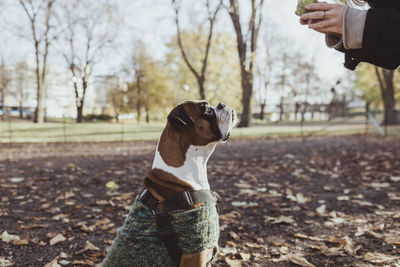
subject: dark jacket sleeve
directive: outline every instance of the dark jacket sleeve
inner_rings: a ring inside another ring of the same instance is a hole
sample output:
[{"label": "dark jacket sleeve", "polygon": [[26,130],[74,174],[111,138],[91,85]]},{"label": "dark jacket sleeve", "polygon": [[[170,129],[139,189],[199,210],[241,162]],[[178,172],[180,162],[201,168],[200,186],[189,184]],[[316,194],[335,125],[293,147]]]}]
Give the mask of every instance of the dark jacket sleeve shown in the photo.
[{"label": "dark jacket sleeve", "polygon": [[400,11],[395,9],[379,8],[371,8],[368,12],[365,24],[363,36],[363,45],[362,49],[348,50],[341,49],[346,55],[345,66],[350,69],[355,69],[359,62],[367,62],[388,69],[396,69],[400,64]]}]

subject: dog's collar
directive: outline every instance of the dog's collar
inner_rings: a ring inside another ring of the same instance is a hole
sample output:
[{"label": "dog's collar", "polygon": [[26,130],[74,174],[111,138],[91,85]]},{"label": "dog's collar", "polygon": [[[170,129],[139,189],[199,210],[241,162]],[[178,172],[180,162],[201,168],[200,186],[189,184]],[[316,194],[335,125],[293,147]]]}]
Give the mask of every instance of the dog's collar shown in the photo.
[{"label": "dog's collar", "polygon": [[196,204],[204,202],[219,202],[223,199],[215,192],[205,189],[198,190],[194,191],[183,191],[161,202],[157,199],[145,188],[139,195],[139,200],[144,204],[151,210],[154,211],[161,203],[164,211],[168,211],[180,209],[187,209],[191,207]]}]

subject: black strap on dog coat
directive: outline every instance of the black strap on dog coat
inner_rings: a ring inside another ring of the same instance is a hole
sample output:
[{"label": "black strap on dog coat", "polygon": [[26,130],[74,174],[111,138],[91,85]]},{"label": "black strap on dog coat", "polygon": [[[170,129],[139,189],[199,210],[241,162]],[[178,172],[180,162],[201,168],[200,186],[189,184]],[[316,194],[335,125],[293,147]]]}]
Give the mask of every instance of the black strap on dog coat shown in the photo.
[{"label": "black strap on dog coat", "polygon": [[[180,209],[187,209],[196,204],[204,202],[217,202],[221,200],[220,196],[215,192],[208,190],[187,191],[183,191],[172,197],[162,202],[158,201],[147,189],[144,189],[139,196],[139,200],[150,209],[155,216],[158,231],[158,235],[160,239],[166,246],[169,254],[177,266],[179,265],[182,254],[182,249],[178,246],[178,242],[176,234],[172,226],[169,218],[166,212],[168,211]],[[154,212],[159,204],[162,204],[163,208],[163,212],[159,213]]]}]

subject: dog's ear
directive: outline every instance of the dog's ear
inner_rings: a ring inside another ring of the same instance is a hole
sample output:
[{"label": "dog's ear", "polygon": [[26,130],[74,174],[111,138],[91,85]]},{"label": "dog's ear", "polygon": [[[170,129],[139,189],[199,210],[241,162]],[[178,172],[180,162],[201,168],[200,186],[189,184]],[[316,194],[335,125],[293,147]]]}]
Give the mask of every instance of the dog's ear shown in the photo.
[{"label": "dog's ear", "polygon": [[172,110],[168,116],[168,122],[176,129],[178,129],[184,127],[192,127],[194,126],[194,122],[192,118],[188,115],[184,108],[182,104],[180,104]]}]

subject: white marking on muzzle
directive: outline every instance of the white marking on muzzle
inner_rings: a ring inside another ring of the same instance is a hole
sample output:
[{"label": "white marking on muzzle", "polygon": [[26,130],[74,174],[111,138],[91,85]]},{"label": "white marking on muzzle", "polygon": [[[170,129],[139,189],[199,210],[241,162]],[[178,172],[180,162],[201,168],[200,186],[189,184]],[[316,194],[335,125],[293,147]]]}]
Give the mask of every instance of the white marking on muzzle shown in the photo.
[{"label": "white marking on muzzle", "polygon": [[223,109],[218,109],[214,108],[216,115],[218,126],[220,130],[222,137],[223,140],[226,140],[229,136],[230,132],[236,124],[237,122],[237,116],[235,112],[232,108],[228,107],[224,107]]}]

